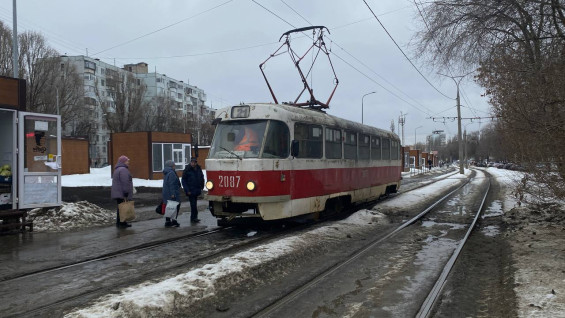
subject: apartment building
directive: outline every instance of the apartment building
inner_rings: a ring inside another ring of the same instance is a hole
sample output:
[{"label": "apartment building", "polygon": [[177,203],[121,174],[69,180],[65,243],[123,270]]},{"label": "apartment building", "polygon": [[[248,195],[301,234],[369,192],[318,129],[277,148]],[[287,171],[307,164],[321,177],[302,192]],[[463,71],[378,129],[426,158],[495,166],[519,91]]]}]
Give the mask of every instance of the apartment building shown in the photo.
[{"label": "apartment building", "polygon": [[[214,110],[205,105],[206,97],[204,90],[183,81],[171,78],[164,74],[148,71],[148,63],[127,64],[121,68],[101,61],[98,59],[82,56],[62,56],[62,62],[74,65],[84,81],[84,98],[85,106],[93,111],[88,112],[93,123],[94,131],[89,137],[90,141],[90,157],[92,166],[100,166],[108,162],[107,153],[107,142],[109,141],[111,132],[106,125],[104,116],[106,115],[100,103],[105,103],[111,107],[114,101],[115,93],[108,88],[107,84],[110,80],[132,74],[139,82],[147,87],[144,99],[156,107],[155,103],[151,103],[159,97],[165,97],[175,103],[174,107],[184,116],[190,116],[196,119],[213,115]],[[63,127],[63,134],[69,134],[71,127]]]}]

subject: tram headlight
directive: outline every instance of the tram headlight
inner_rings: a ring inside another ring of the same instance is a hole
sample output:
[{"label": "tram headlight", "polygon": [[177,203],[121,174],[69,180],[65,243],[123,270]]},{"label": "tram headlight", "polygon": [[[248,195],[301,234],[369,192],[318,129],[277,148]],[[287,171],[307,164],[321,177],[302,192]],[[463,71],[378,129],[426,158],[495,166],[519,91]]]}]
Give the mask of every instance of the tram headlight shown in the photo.
[{"label": "tram headlight", "polygon": [[247,189],[250,191],[254,191],[256,187],[256,184],[252,181],[248,181],[246,185]]},{"label": "tram headlight", "polygon": [[212,190],[214,186],[214,183],[211,181],[207,181],[205,185],[208,190]]}]

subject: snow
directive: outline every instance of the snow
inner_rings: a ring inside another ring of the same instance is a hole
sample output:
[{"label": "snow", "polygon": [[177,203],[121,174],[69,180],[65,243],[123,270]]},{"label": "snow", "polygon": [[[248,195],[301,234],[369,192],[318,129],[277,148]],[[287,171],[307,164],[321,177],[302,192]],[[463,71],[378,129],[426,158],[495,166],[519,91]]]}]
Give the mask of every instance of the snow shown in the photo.
[{"label": "snow", "polygon": [[[62,176],[62,187],[80,187],[95,186],[110,187],[112,183],[112,178],[111,167],[109,166],[102,168],[90,168],[90,174],[79,174]],[[161,188],[163,180],[148,180],[136,178],[133,178],[133,183],[134,187],[148,187]],[[204,177],[206,181],[206,171],[203,169]]]},{"label": "snow", "polygon": [[[415,206],[424,198],[459,183],[470,174],[471,170],[465,170],[465,175],[454,174],[429,186],[405,193],[379,204],[370,210],[362,210],[345,219],[317,229],[244,251],[210,264],[164,280],[147,282],[123,289],[116,294],[112,294],[102,297],[87,307],[69,313],[64,317],[98,317],[153,316],[171,312],[181,301],[189,305],[213,296],[220,289],[225,287],[224,280],[243,280],[252,275],[254,269],[262,264],[273,262],[287,254],[305,248],[306,242],[334,240],[345,232],[341,229],[366,227],[387,222],[380,209],[404,209],[407,205]],[[518,278],[522,286],[516,289],[519,300],[533,303],[537,306],[544,306],[544,311],[534,311],[535,317],[555,317],[563,314],[559,306],[547,307],[557,297],[549,291],[538,286],[525,287],[529,281],[536,279],[521,271]],[[505,213],[520,204],[513,195],[511,187],[523,177],[520,172],[489,168],[486,170],[495,177],[506,193],[499,211],[491,214]],[[95,186],[111,186],[110,167],[91,170],[91,174],[63,176],[62,181],[64,187]],[[86,203],[81,202],[74,204],[65,204],[63,215],[70,216],[87,207]],[[134,187],[162,187],[162,180],[144,180],[134,178]],[[527,309],[518,311],[521,318],[533,315]],[[54,221],[60,228],[64,228],[68,223],[64,220]],[[423,251],[422,260],[426,260],[432,252]],[[486,229],[494,236],[499,229]],[[257,233],[248,233],[251,237]],[[100,219],[105,218],[102,212]],[[403,178],[410,178],[406,174]],[[113,217],[113,212],[108,217]]]}]

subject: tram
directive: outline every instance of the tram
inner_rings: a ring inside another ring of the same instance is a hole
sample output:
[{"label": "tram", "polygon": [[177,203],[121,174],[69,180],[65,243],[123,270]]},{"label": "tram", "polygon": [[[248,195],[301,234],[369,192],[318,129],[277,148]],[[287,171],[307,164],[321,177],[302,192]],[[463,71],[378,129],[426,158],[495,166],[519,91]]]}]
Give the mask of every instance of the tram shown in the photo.
[{"label": "tram", "polygon": [[401,177],[400,137],[391,132],[332,116],[319,109],[298,107],[293,105],[270,103],[257,103],[232,106],[217,110],[215,122],[217,126],[206,165],[207,177],[206,187],[208,191],[205,198],[209,203],[211,213],[218,219],[218,224],[225,225],[236,219],[256,218],[266,221],[305,217],[317,217],[319,212],[326,211],[340,212],[346,205],[374,200],[389,193],[394,193],[399,189]]}]

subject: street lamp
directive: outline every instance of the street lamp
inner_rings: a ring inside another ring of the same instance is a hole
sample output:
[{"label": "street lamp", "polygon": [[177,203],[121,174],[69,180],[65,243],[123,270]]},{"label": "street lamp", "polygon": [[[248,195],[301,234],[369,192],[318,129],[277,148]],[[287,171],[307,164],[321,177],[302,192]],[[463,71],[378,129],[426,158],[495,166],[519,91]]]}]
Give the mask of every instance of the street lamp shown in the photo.
[{"label": "street lamp", "polygon": [[363,95],[362,100],[362,125],[363,123],[363,108],[364,108],[363,104],[364,100],[363,102],[365,96],[376,93],[376,91],[374,91]]},{"label": "street lamp", "polygon": [[416,133],[417,129],[421,128],[424,126],[419,126],[415,128],[415,136],[414,147],[415,150],[416,146],[416,139],[417,141],[416,137]]}]

